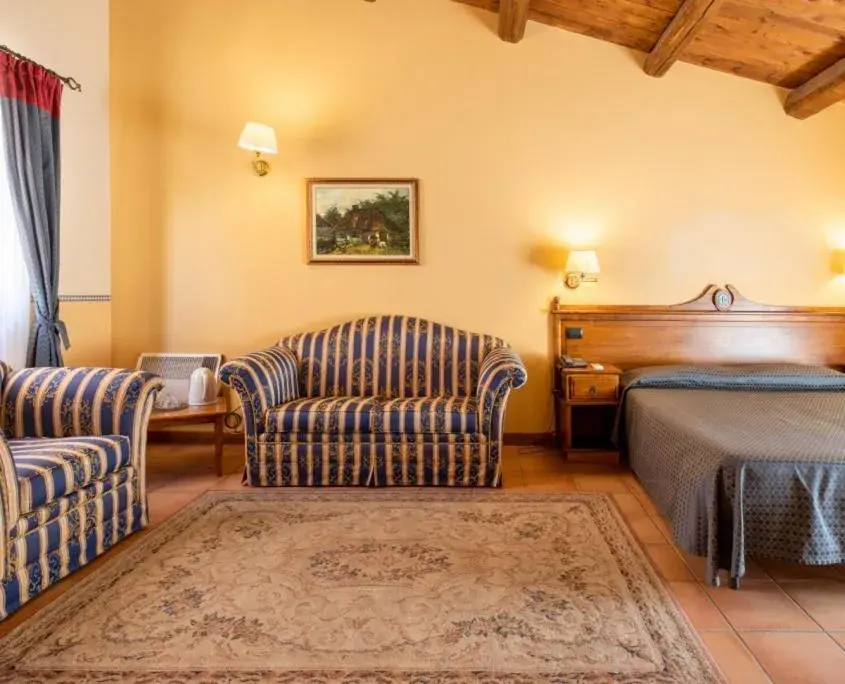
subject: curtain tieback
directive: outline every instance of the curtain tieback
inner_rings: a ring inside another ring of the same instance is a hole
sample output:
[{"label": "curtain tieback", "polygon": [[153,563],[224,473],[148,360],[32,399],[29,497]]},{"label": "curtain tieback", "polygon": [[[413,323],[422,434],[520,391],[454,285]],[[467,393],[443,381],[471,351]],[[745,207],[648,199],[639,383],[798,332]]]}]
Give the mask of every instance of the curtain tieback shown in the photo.
[{"label": "curtain tieback", "polygon": [[36,313],[36,320],[38,325],[50,328],[58,335],[61,340],[63,346],[66,350],[71,347],[67,328],[64,322],[56,317],[45,316],[37,312]]}]

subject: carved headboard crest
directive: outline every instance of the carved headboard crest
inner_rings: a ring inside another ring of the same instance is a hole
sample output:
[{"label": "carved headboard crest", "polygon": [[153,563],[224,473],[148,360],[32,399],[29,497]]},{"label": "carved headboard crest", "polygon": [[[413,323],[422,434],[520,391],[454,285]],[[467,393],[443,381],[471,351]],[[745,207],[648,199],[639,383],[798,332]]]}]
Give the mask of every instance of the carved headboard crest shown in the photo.
[{"label": "carved headboard crest", "polygon": [[724,286],[710,284],[695,298],[678,304],[662,305],[563,305],[559,296],[554,298],[551,311],[553,315],[581,313],[589,313],[601,315],[647,313],[659,315],[670,315],[682,313],[732,313],[787,314],[826,314],[845,315],[845,308],[831,308],[784,306],[763,304],[750,300],[743,296],[735,286],[728,284]]},{"label": "carved headboard crest", "polygon": [[845,308],[762,305],[747,299],[732,285],[718,286],[711,283],[696,297],[683,303],[670,305],[564,305],[555,297],[551,311],[553,326],[553,353],[584,357],[591,361],[612,363],[622,368],[668,363],[803,362],[845,367]]},{"label": "carved headboard crest", "polygon": [[711,284],[704,289],[700,295],[690,301],[675,305],[672,308],[694,311],[718,311],[722,312],[733,311],[768,311],[785,310],[789,307],[779,307],[757,303],[747,299],[732,285],[728,284],[723,287]]}]

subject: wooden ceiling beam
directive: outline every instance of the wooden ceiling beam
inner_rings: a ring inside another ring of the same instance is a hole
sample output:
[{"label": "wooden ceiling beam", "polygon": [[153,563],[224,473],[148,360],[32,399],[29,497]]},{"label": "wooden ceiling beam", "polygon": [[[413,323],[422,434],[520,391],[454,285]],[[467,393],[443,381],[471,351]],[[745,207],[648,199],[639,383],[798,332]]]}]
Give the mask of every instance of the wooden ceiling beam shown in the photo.
[{"label": "wooden ceiling beam", "polygon": [[680,56],[683,50],[695,36],[708,18],[714,16],[718,11],[723,0],[686,0],[682,5],[645,60],[644,69],[647,74],[657,77],[664,75]]},{"label": "wooden ceiling beam", "polygon": [[845,59],[842,59],[798,87],[791,91],[785,102],[784,108],[788,115],[801,119],[805,119],[836,103],[845,98]]},{"label": "wooden ceiling beam", "polygon": [[501,39],[508,42],[517,43],[523,38],[525,31],[528,18],[530,0],[501,0],[499,7],[499,17],[498,32]]}]

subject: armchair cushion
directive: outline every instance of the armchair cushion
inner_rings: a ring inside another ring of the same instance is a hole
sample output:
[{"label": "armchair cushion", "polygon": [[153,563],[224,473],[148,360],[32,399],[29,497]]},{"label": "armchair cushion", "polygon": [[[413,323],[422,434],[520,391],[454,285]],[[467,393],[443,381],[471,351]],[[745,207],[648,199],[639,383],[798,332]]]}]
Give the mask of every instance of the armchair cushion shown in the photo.
[{"label": "armchair cushion", "polygon": [[131,459],[130,440],[124,435],[111,435],[50,439],[27,439],[9,440],[8,444],[16,467],[20,496],[20,513],[25,514],[37,508],[78,490],[93,482],[130,465]]},{"label": "armchair cushion", "polygon": [[376,397],[361,397],[343,396],[299,399],[270,408],[266,415],[267,436],[292,433],[305,434],[364,434],[368,433],[411,434],[433,433],[446,434],[478,432],[478,401],[473,397],[446,396],[398,399],[387,399]]}]

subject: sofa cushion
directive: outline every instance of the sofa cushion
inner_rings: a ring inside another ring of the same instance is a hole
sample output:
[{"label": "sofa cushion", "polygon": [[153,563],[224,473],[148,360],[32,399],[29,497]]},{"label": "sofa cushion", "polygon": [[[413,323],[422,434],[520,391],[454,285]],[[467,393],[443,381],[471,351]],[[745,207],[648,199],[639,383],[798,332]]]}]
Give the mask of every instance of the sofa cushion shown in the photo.
[{"label": "sofa cushion", "polygon": [[460,433],[476,433],[478,428],[478,407],[475,397],[454,396],[395,399],[344,396],[340,397],[307,398],[294,400],[269,409],[266,416],[267,435],[295,433],[311,434],[315,433],[348,434],[375,433],[406,434],[437,433],[441,434]]},{"label": "sofa cushion", "polygon": [[23,515],[121,469],[130,464],[131,454],[129,438],[121,435],[111,435],[46,439],[47,438],[9,440],[9,445],[16,468],[20,492],[20,511]]}]

